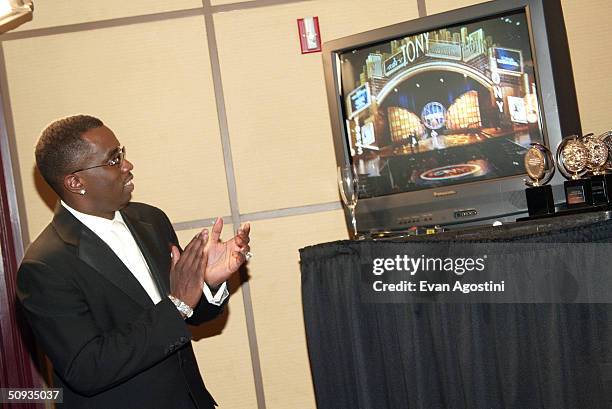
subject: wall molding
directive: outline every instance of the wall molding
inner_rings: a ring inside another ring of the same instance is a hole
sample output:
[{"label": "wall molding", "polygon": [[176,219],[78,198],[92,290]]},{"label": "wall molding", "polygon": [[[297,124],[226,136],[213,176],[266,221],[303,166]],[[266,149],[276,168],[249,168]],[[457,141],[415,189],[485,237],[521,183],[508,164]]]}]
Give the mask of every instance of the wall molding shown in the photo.
[{"label": "wall molding", "polygon": [[[199,16],[213,15],[219,13],[252,9],[287,4],[306,2],[313,0],[262,0],[234,3],[212,6],[209,1],[203,0],[203,7],[167,11],[155,13],[121,17],[71,24],[30,29],[25,29],[15,32],[3,33],[0,41],[7,41],[71,33],[146,23]],[[33,15],[36,16],[36,10]]]}]

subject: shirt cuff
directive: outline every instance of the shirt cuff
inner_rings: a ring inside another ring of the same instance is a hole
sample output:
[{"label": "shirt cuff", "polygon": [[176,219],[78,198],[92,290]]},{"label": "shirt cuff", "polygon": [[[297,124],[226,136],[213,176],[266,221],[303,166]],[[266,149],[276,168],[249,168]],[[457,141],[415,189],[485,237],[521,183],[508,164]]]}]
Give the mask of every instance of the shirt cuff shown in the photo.
[{"label": "shirt cuff", "polygon": [[218,306],[222,304],[229,295],[226,282],[223,282],[213,297],[212,293],[210,289],[206,283],[203,284],[203,293],[209,303]]}]

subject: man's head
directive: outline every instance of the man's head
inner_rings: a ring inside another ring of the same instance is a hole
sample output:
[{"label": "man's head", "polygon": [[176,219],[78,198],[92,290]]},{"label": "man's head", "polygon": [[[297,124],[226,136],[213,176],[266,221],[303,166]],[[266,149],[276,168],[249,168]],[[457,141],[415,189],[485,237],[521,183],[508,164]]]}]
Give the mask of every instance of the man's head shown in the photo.
[{"label": "man's head", "polygon": [[76,115],[57,120],[48,125],[42,132],[35,149],[36,165],[44,179],[61,198],[63,194],[63,176],[79,168],[85,156],[89,155],[92,146],[80,136],[89,130],[104,126],[103,122],[97,118],[85,115]]},{"label": "man's head", "polygon": [[112,131],[96,118],[84,115],[77,115],[55,121],[43,131],[36,147],[36,164],[42,176],[64,201],[79,211],[103,217],[112,218],[114,211],[123,207],[129,202],[133,188],[131,171],[133,167],[131,163],[124,159],[124,152]]}]

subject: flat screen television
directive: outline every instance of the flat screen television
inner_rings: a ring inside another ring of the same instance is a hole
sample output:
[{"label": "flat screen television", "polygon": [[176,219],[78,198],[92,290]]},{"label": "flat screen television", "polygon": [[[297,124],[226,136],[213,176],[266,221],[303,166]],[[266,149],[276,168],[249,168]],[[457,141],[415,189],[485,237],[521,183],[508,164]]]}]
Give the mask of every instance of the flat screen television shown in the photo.
[{"label": "flat screen television", "polygon": [[[496,220],[509,221],[526,214],[524,154],[532,142],[544,143],[553,151],[564,136],[582,133],[569,51],[560,0],[497,0],[417,19],[327,42],[323,47],[324,70],[337,165],[352,164],[359,175],[357,214],[358,230],[362,232],[401,230],[414,226],[445,226],[489,223]],[[551,182],[556,202],[563,202],[562,177],[557,174]]]}]

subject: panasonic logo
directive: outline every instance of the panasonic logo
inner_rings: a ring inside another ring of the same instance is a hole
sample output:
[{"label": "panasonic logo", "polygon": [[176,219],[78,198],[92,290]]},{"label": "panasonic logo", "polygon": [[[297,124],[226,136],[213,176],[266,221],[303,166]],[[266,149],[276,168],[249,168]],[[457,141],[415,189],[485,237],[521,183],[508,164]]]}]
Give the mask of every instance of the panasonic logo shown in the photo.
[{"label": "panasonic logo", "polygon": [[453,190],[448,190],[450,191],[433,192],[433,196],[436,197],[441,197],[453,195],[458,193],[457,192]]}]

